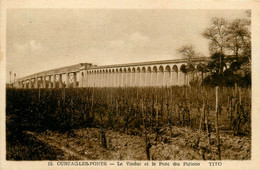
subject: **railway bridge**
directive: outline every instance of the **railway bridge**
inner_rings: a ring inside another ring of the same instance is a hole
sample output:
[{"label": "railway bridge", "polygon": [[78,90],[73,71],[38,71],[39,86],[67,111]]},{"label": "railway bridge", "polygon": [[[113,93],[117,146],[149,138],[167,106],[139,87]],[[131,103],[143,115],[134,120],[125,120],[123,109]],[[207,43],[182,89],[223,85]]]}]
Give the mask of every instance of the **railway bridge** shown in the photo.
[{"label": "railway bridge", "polygon": [[[173,60],[168,60],[145,62],[122,64],[108,65],[100,66],[94,65],[90,63],[82,63],[54,69],[41,72],[37,73],[21,78],[17,79],[17,81],[12,84],[13,87],[18,88],[60,88],[67,87],[65,88],[73,87],[71,88],[82,87],[133,87],[137,86],[141,87],[158,86],[164,86],[183,85],[188,83],[189,76],[186,76],[180,69],[182,65],[186,65],[188,61],[187,59],[177,59]],[[194,58],[192,61],[196,67],[199,63],[205,63],[209,58],[204,57],[202,58]]]}]

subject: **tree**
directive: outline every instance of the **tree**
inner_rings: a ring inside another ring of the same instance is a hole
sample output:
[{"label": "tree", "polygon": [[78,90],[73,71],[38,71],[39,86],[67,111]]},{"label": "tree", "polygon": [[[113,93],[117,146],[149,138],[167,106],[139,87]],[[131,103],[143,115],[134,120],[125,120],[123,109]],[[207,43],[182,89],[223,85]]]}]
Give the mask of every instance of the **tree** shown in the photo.
[{"label": "tree", "polygon": [[193,58],[195,58],[197,54],[196,53],[194,49],[194,46],[191,44],[186,44],[188,45],[183,45],[181,48],[177,49],[177,52],[181,54],[183,58],[188,59],[189,62],[191,62]]},{"label": "tree", "polygon": [[213,72],[219,75],[220,76],[221,76],[223,71],[224,67],[226,67],[226,62],[225,64],[224,59],[225,55],[222,53],[214,53],[213,56],[212,54],[210,58],[212,59],[208,62],[207,68],[210,70],[211,74]]},{"label": "tree", "polygon": [[203,32],[203,36],[208,39],[211,40],[209,46],[209,50],[211,54],[217,53],[217,52],[221,53],[225,53],[224,52],[226,45],[227,33],[228,25],[227,21],[223,18],[212,18],[211,22],[211,26],[208,28]]},{"label": "tree", "polygon": [[233,60],[229,61],[230,65],[230,72],[232,72],[233,76],[233,83],[242,86],[250,86],[251,84],[251,30],[250,32],[251,22],[250,18],[251,16],[251,11],[246,11],[248,16],[248,18],[244,19],[236,19],[230,22],[229,26],[227,46],[234,56]]},{"label": "tree", "polygon": [[[210,70],[210,74],[204,82],[211,83],[216,85],[220,84],[231,85],[238,83],[242,85],[243,84],[249,85],[251,82],[251,68],[250,64],[251,60],[251,46],[250,19],[237,19],[230,21],[228,21],[222,18],[213,18],[211,22],[211,26],[204,31],[203,34],[204,37],[210,40],[209,44],[209,48],[211,55],[211,60],[206,67]],[[225,74],[223,72],[225,67]]]},{"label": "tree", "polygon": [[229,24],[227,33],[227,41],[226,45],[228,49],[236,58],[235,58],[238,62],[239,58],[245,59],[243,58],[246,58],[250,63],[251,55],[251,34],[249,30],[250,24],[251,23],[247,20],[243,19],[236,19],[230,23]]},{"label": "tree", "polygon": [[197,69],[200,73],[201,71],[201,79],[203,82],[204,77],[204,73],[208,72],[208,70],[207,65],[203,63],[199,63],[197,66]]},{"label": "tree", "polygon": [[[186,44],[188,45],[184,45],[178,49],[177,48],[177,52],[181,54],[183,58],[188,59],[187,65],[182,65],[180,69],[181,69],[181,70],[185,75],[185,81],[186,79],[186,75],[190,72],[194,75],[195,67],[194,68],[193,58],[201,57],[202,55],[199,53],[195,52],[194,46],[191,44]],[[193,77],[194,80],[194,76]]]},{"label": "tree", "polygon": [[[223,18],[213,18],[211,22],[211,26],[208,28],[203,32],[203,36],[208,39],[211,40],[209,46],[209,50],[212,55],[216,53],[223,54],[225,54],[224,53],[226,46],[228,30],[228,22]],[[223,65],[220,65],[223,63],[222,59],[223,61],[222,55],[219,55],[219,59],[218,63],[220,63],[219,68],[220,74],[224,73],[223,72]]]}]

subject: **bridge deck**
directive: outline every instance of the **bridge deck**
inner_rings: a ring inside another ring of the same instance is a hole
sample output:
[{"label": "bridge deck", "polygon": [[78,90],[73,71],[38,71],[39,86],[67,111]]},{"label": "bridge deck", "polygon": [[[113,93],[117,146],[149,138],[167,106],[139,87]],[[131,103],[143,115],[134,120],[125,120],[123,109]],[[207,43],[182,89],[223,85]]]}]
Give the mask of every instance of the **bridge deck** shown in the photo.
[{"label": "bridge deck", "polygon": [[[155,61],[143,62],[133,63],[121,64],[105,65],[101,66],[93,65],[90,63],[84,63],[76,64],[68,66],[58,68],[40,72],[20,78],[17,79],[17,81],[22,81],[30,79],[37,77],[45,76],[49,76],[57,74],[63,74],[75,72],[79,72],[81,70],[81,66],[88,65],[90,66],[88,67],[84,67],[85,70],[101,69],[116,68],[140,66],[154,65],[167,64],[172,64],[185,63],[189,60],[185,59],[175,59],[173,60],[167,60]],[[195,58],[191,61],[196,62],[198,62],[210,60],[209,59],[208,57],[202,57],[200,58]]]}]

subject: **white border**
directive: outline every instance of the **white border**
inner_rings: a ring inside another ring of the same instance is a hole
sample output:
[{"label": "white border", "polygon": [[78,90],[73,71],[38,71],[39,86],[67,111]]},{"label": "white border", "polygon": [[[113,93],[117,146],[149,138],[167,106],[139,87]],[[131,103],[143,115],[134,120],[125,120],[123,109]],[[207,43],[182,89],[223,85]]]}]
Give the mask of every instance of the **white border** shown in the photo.
[{"label": "white border", "polygon": [[[53,169],[47,166],[47,161],[5,161],[5,153],[5,99],[6,53],[5,46],[6,38],[5,33],[6,29],[6,10],[13,8],[75,8],[73,9],[82,8],[111,8],[119,9],[117,8],[126,9],[147,9],[145,8],[154,9],[252,9],[252,87],[252,159],[249,161],[221,161],[223,165],[217,168],[230,169],[260,169],[260,154],[259,150],[260,142],[260,132],[259,134],[260,126],[260,96],[259,90],[260,86],[259,82],[260,74],[260,68],[258,64],[260,60],[260,8],[260,1],[186,1],[160,0],[86,0],[12,0],[3,0],[1,3],[1,37],[0,62],[0,129],[0,156],[1,160],[0,165],[0,169]],[[183,169],[188,167],[155,167],[128,167],[116,167],[122,169],[131,169],[135,168],[139,169],[143,168],[146,169],[150,168],[155,169]],[[88,169],[106,169],[110,166],[104,167],[59,167],[55,166],[55,169],[77,169],[81,168]],[[208,161],[195,161],[201,163],[200,169],[215,169],[218,167],[208,167]],[[109,161],[113,163],[117,161]]]}]

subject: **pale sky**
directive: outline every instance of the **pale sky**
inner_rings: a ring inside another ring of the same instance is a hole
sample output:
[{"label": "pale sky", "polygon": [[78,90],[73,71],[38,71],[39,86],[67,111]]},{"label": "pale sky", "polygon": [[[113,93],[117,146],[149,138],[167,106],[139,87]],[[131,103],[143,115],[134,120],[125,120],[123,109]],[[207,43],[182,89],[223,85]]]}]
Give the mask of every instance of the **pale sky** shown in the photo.
[{"label": "pale sky", "polygon": [[7,11],[7,79],[8,83],[10,79],[9,72],[16,73],[17,77],[21,77],[42,71],[69,65],[87,62],[99,65],[117,64],[161,60],[176,59],[181,57],[176,50],[186,44],[194,44],[196,51],[206,56],[209,56],[208,47],[208,40],[202,36],[202,32],[210,25],[210,21],[212,17],[222,17],[231,20],[237,18],[243,18],[247,16],[244,10],[191,10],[151,9],[124,9],[120,10],[114,9],[17,9],[12,9]]}]

